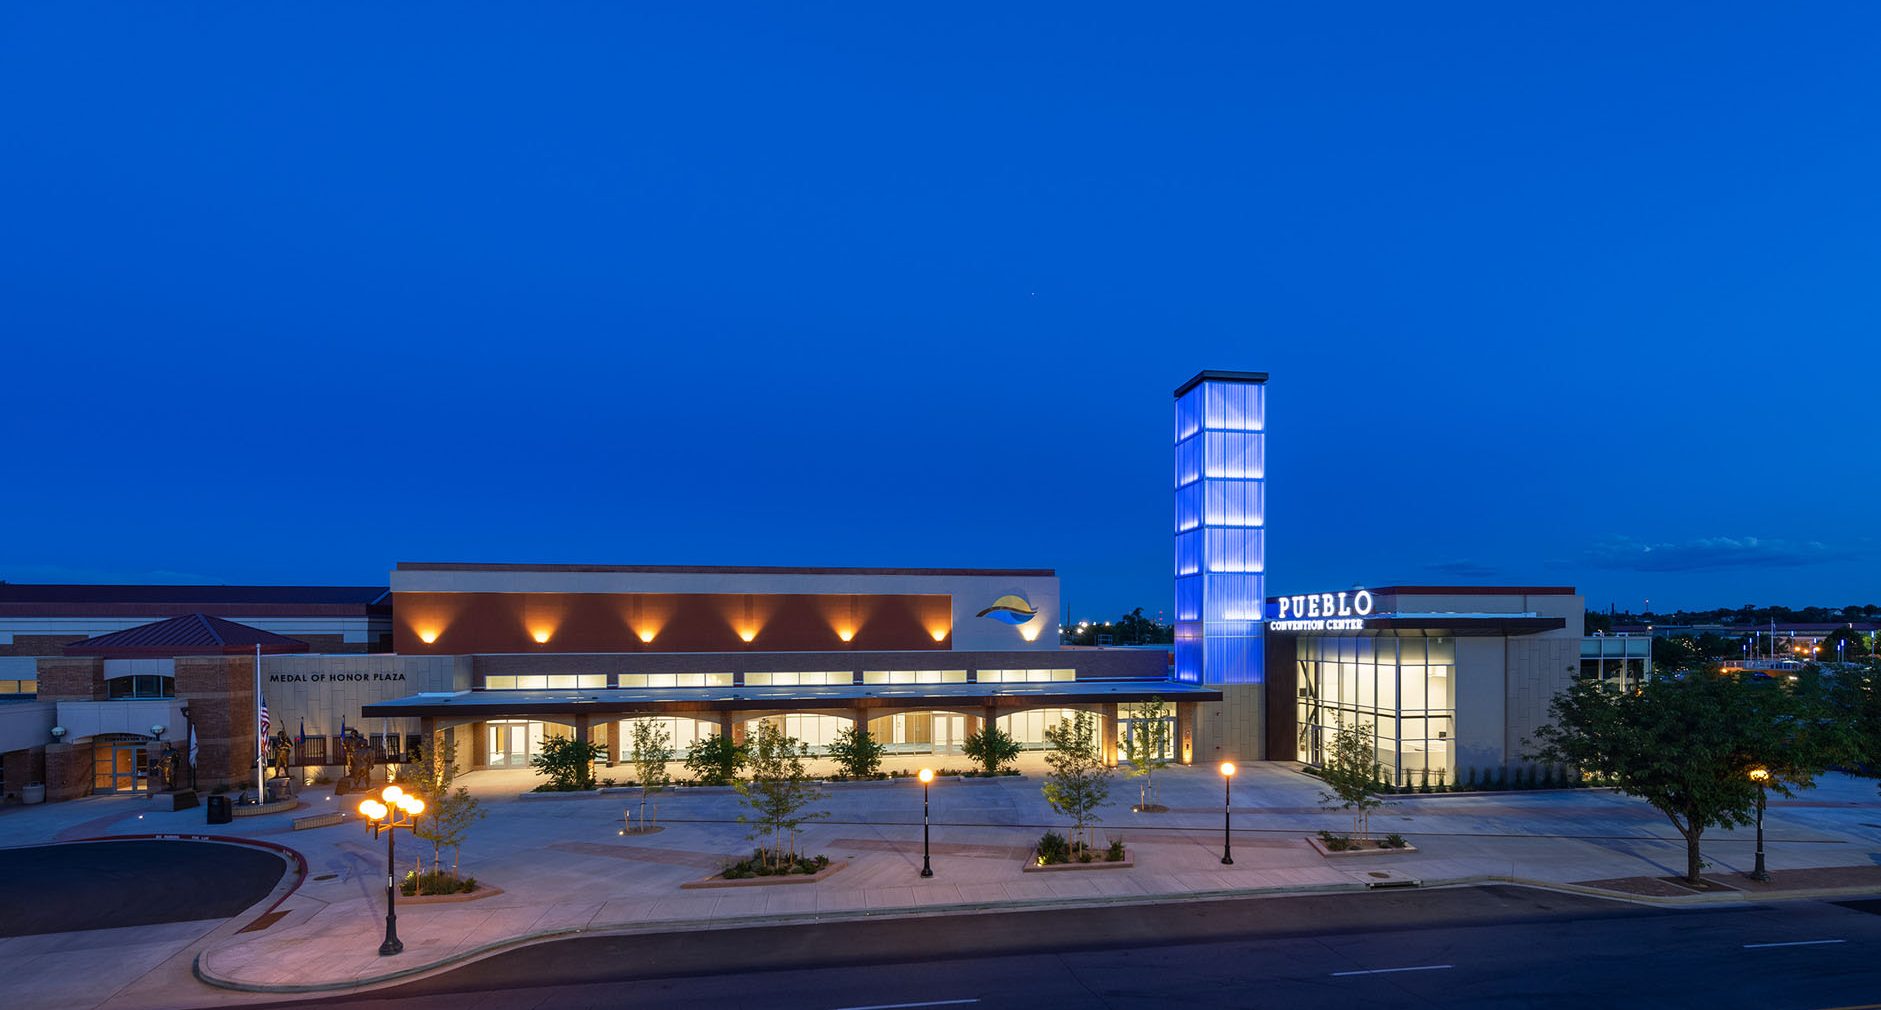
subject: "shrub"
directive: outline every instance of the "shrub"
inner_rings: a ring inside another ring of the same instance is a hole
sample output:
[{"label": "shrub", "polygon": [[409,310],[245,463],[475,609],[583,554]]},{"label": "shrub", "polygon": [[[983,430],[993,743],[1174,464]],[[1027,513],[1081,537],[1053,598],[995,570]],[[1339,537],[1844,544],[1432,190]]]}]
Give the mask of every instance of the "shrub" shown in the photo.
[{"label": "shrub", "polygon": [[422,895],[443,895],[474,892],[478,886],[474,877],[460,878],[446,871],[435,870],[422,873],[408,871],[401,882],[400,893],[407,897]]},{"label": "shrub", "polygon": [[1348,836],[1342,835],[1336,835],[1327,830],[1322,829],[1318,832],[1318,836],[1322,842],[1329,850],[1337,852],[1347,851],[1353,847],[1352,839]]},{"label": "shrub", "polygon": [[603,753],[599,745],[571,737],[549,737],[543,741],[541,750],[530,758],[531,768],[548,778],[548,782],[538,787],[538,791],[576,791],[594,788],[593,764]]},{"label": "shrub", "polygon": [[698,784],[721,786],[731,784],[748,760],[745,748],[732,740],[728,734],[719,733],[699,739],[689,748],[684,765],[694,776]]},{"label": "shrub", "polygon": [[963,743],[962,749],[965,756],[979,764],[982,772],[988,775],[997,774],[1017,758],[1020,752],[1020,744],[1009,735],[989,721],[978,731],[968,736]]},{"label": "shrub", "polygon": [[886,747],[875,740],[865,727],[852,725],[840,731],[829,745],[828,754],[840,767],[843,775],[854,778],[873,778],[878,772]]},{"label": "shrub", "polygon": [[1108,862],[1120,862],[1124,860],[1126,855],[1125,848],[1123,841],[1119,838],[1110,841],[1106,856]]},{"label": "shrub", "polygon": [[1382,844],[1383,848],[1395,849],[1399,849],[1407,847],[1408,843],[1401,834],[1395,833],[1389,833],[1384,840]]},{"label": "shrub", "polygon": [[1066,837],[1054,831],[1047,831],[1037,843],[1036,852],[1040,865],[1050,865],[1067,862],[1070,858],[1070,846]]}]

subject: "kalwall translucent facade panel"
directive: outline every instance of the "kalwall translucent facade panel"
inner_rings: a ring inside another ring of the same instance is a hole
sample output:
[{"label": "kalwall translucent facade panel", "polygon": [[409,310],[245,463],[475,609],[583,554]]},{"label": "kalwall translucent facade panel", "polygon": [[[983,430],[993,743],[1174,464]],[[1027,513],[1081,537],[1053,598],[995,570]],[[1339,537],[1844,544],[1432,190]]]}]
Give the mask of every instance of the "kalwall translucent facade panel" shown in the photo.
[{"label": "kalwall translucent facade panel", "polygon": [[1204,373],[1178,393],[1175,406],[1175,502],[1176,678],[1202,683],[1258,683],[1264,679],[1261,618],[1264,595],[1264,377],[1249,373]]}]

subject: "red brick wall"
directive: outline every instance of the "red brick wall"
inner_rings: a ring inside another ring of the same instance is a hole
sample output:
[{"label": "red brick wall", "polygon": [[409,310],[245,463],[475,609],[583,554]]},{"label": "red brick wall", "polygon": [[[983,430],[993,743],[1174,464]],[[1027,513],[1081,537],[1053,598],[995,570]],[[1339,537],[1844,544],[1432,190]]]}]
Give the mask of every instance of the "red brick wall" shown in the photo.
[{"label": "red brick wall", "polygon": [[11,644],[0,644],[0,656],[62,656],[64,645],[83,640],[87,635],[30,635],[16,634]]},{"label": "red brick wall", "polygon": [[19,801],[22,787],[32,783],[44,783],[46,772],[45,747],[41,746],[7,752],[0,760],[4,762],[5,801]]},{"label": "red brick wall", "polygon": [[103,700],[106,696],[103,677],[103,659],[87,657],[47,657],[37,660],[39,700]]},{"label": "red brick wall", "polygon": [[256,703],[254,689],[254,659],[250,656],[232,657],[179,657],[175,660],[176,694],[187,706],[190,719],[197,735],[198,749],[197,775],[199,785],[206,789],[218,784],[250,781],[256,752]]},{"label": "red brick wall", "polygon": [[88,795],[92,792],[95,758],[93,741],[88,740],[77,744],[55,744],[47,746],[44,752],[46,772],[45,778],[47,802],[58,802]]}]

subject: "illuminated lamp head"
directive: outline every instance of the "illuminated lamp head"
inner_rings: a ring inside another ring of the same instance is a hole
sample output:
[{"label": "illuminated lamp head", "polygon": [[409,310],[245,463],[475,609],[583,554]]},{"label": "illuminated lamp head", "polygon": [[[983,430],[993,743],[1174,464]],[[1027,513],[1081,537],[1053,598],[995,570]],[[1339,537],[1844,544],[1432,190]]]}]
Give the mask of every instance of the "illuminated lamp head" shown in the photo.
[{"label": "illuminated lamp head", "polygon": [[930,768],[921,768],[918,773],[918,780],[925,785],[932,782],[935,776],[934,771]]},{"label": "illuminated lamp head", "polygon": [[851,642],[855,634],[854,630],[845,628],[837,631],[838,636],[841,641],[845,643]]},{"label": "illuminated lamp head", "polygon": [[438,637],[438,630],[428,628],[418,631],[418,636],[423,643],[428,645],[434,643]]},{"label": "illuminated lamp head", "polygon": [[757,633],[755,629],[740,629],[738,632],[739,637],[746,643],[750,643],[754,641]]},{"label": "illuminated lamp head", "polygon": [[655,639],[656,631],[649,629],[643,629],[638,632],[638,638],[642,643],[649,644]]},{"label": "illuminated lamp head", "polygon": [[551,631],[546,629],[538,629],[532,632],[532,638],[538,644],[544,644],[548,643],[551,637]]},{"label": "illuminated lamp head", "polygon": [[944,642],[949,633],[949,629],[945,628],[930,629],[930,634],[935,642]]}]

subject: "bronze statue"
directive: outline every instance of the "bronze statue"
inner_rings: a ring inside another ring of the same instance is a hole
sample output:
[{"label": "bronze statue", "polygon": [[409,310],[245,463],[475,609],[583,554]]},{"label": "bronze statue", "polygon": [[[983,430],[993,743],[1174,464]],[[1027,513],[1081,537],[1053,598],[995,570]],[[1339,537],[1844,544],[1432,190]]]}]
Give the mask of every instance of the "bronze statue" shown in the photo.
[{"label": "bronze statue", "polygon": [[158,791],[169,791],[179,788],[182,783],[182,753],[170,743],[164,743],[157,763],[161,781]]},{"label": "bronze statue", "polygon": [[268,778],[288,776],[294,750],[294,742],[287,732],[283,730],[270,739]]},{"label": "bronze statue", "polygon": [[336,794],[344,794],[351,791],[363,791],[369,789],[373,762],[373,748],[365,736],[356,729],[348,728],[341,740],[341,762],[343,770],[335,789]]}]

